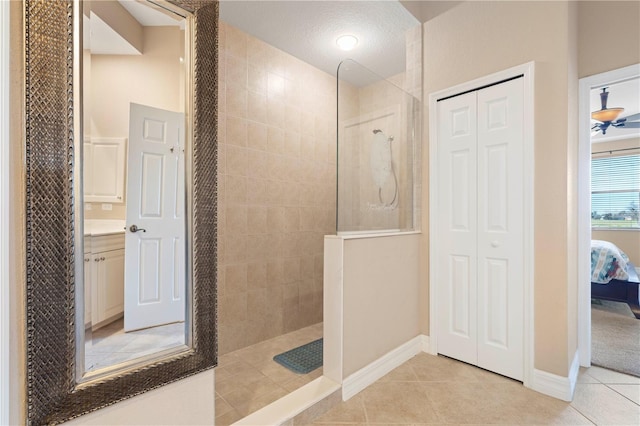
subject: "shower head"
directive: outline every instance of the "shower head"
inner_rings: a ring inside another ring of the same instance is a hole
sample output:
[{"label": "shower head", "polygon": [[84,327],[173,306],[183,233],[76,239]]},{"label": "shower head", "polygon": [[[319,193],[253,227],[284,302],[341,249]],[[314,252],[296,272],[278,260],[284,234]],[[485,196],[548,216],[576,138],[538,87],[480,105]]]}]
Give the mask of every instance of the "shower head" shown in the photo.
[{"label": "shower head", "polygon": [[381,133],[383,132],[379,129],[374,129],[373,132],[375,134]]}]

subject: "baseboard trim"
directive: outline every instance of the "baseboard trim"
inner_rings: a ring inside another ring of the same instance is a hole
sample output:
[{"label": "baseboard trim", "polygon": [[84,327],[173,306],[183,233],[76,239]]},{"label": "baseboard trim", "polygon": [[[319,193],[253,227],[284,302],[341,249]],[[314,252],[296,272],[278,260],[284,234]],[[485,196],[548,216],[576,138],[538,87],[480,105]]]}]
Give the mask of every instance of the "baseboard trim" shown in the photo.
[{"label": "baseboard trim", "polygon": [[579,370],[579,354],[576,350],[570,369],[568,377],[561,376],[535,369],[533,371],[533,382],[531,388],[536,391],[564,401],[572,401]]},{"label": "baseboard trim", "polygon": [[419,336],[421,340],[422,350],[422,352],[424,352],[428,354],[431,354],[431,348],[430,341],[430,337],[425,335],[420,335],[422,336]]},{"label": "baseboard trim", "polygon": [[416,355],[423,351],[424,343],[423,335],[420,335],[384,355],[370,364],[358,371],[343,380],[342,389],[342,395],[343,401],[346,401],[391,371],[404,363]]}]

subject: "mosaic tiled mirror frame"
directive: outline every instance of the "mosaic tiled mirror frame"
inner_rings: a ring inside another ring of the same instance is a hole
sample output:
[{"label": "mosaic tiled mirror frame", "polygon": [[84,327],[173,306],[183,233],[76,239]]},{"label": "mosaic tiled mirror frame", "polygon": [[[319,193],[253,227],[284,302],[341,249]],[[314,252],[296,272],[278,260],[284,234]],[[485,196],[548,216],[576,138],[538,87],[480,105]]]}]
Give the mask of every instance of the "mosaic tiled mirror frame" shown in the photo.
[{"label": "mosaic tiled mirror frame", "polygon": [[216,237],[217,81],[218,3],[213,0],[172,0],[168,2],[193,14],[193,131],[191,212],[192,216],[192,279],[191,300],[192,348],[143,366],[119,372],[96,381],[77,385],[75,354],[75,238],[82,238],[74,228],[75,188],[79,183],[74,180],[75,145],[81,142],[74,121],[79,122],[74,104],[74,17],[79,9],[77,0],[24,0],[25,92],[26,224],[26,362],[27,424],[57,424],[213,367],[217,364],[216,305]]}]

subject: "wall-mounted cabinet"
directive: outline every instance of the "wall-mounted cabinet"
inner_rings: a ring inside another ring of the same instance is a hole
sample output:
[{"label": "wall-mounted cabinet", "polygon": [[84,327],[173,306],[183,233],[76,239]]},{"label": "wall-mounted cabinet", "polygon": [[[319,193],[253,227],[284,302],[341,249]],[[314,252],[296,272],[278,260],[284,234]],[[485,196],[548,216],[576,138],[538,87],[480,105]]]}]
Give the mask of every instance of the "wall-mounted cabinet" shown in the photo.
[{"label": "wall-mounted cabinet", "polygon": [[84,202],[119,203],[124,202],[126,163],[126,138],[85,138],[84,147],[83,177],[84,191]]}]

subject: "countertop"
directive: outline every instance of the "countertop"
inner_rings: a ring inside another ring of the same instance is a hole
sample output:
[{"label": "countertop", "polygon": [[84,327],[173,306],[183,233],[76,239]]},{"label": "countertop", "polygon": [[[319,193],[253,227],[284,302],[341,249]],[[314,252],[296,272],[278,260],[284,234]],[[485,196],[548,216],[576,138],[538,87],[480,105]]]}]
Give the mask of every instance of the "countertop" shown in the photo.
[{"label": "countertop", "polygon": [[124,229],[126,224],[125,220],[106,220],[92,219],[88,219],[84,221],[84,236],[97,236],[115,234],[124,233]]}]

